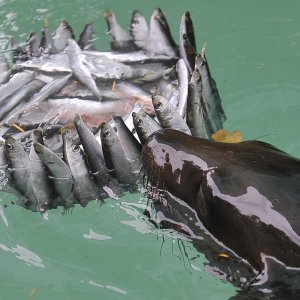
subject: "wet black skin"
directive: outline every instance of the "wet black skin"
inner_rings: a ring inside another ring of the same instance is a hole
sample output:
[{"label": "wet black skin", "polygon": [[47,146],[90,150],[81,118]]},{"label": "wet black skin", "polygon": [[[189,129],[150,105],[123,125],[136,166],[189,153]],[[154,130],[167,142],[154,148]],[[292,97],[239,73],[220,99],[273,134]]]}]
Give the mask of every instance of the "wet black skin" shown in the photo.
[{"label": "wet black skin", "polygon": [[233,144],[221,143],[193,137],[171,129],[165,129],[152,135],[144,146],[142,154],[144,166],[152,185],[160,189],[164,189],[185,202],[194,209],[206,229],[218,240],[242,258],[247,260],[254,269],[261,273],[267,267],[262,257],[266,256],[275,258],[287,267],[300,268],[300,160],[292,157],[285,153],[266,143],[257,141],[249,141]]}]

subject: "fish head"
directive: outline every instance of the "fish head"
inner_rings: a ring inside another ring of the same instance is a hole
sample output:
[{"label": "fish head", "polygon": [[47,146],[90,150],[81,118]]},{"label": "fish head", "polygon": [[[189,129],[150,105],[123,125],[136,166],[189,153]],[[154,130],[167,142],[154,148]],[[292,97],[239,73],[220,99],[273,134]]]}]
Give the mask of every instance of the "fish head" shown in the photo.
[{"label": "fish head", "polygon": [[108,123],[102,123],[101,126],[101,138],[102,146],[105,147],[110,148],[114,146],[118,139],[118,137],[116,132],[117,128],[113,129]]},{"label": "fish head", "polygon": [[157,115],[163,116],[167,116],[170,113],[169,108],[170,106],[168,102],[164,97],[157,95],[153,95],[152,98],[152,103],[155,111]]}]

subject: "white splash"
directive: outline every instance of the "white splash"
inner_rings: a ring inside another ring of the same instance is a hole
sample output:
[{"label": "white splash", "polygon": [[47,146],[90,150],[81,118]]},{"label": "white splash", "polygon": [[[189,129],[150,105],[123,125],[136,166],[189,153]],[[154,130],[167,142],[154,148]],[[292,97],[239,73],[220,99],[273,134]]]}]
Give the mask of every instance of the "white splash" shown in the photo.
[{"label": "white splash", "polygon": [[98,234],[96,233],[91,229],[89,229],[89,233],[87,234],[83,234],[83,237],[87,239],[102,240],[107,240],[112,239],[112,237],[105,235]]},{"label": "white splash", "polygon": [[45,266],[42,262],[42,259],[37,255],[31,251],[19,245],[16,245],[16,247],[12,247],[10,248],[3,244],[0,244],[0,249],[16,254],[17,254],[16,257],[17,258],[24,261],[27,265],[32,265],[38,267],[45,268]]},{"label": "white splash", "polygon": [[[87,282],[89,283],[89,284],[93,286],[95,286],[101,288],[105,288],[111,290],[120,294],[126,295],[127,293],[127,292],[117,287],[109,285],[104,285],[97,283],[94,281],[91,280]],[[80,281],[83,283],[84,283],[84,281]]]}]

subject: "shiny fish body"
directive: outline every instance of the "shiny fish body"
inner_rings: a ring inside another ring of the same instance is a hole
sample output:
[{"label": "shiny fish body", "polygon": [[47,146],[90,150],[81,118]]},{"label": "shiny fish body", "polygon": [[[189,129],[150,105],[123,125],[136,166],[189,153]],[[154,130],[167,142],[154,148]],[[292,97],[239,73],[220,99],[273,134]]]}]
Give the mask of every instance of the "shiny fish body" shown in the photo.
[{"label": "shiny fish body", "polygon": [[56,31],[56,33],[54,37],[54,46],[57,51],[58,52],[62,52],[65,48],[67,45],[68,38],[69,39],[74,39],[75,37],[72,29],[68,23],[64,20],[63,20],[58,27]]},{"label": "shiny fish body", "polygon": [[173,107],[171,105],[164,97],[158,95],[154,95],[152,98],[154,108],[158,119],[163,128],[170,128],[178,130],[188,134],[191,135],[191,132],[189,128],[184,120],[180,115],[177,110]]},{"label": "shiny fish body", "polygon": [[110,11],[108,11],[104,14],[107,23],[108,29],[108,34],[112,37],[113,41],[111,42],[111,46],[112,50],[119,51],[131,51],[135,49],[131,36],[127,33],[127,31],[122,28],[117,21],[116,17],[114,13]]},{"label": "shiny fish body", "polygon": [[101,140],[104,157],[106,162],[108,162],[108,166],[112,171],[117,178],[120,184],[129,185],[135,185],[136,181],[136,174],[132,173],[131,166],[129,162],[126,157],[124,149],[121,144],[120,140],[115,130],[108,124],[103,124],[101,127]]},{"label": "shiny fish body", "polygon": [[87,127],[83,122],[80,116],[76,115],[74,122],[76,128],[83,147],[84,151],[86,155],[89,167],[96,182],[98,187],[102,189],[100,199],[103,199],[108,196],[115,196],[108,194],[112,192],[116,194],[120,192],[116,181],[112,177],[106,167],[102,152],[101,146],[98,142],[93,134]]},{"label": "shiny fish body", "polygon": [[5,84],[1,86],[0,87],[0,104],[8,97],[30,82],[34,79],[34,73],[29,71],[25,71],[23,72],[14,74],[10,80]]},{"label": "shiny fish body", "polygon": [[101,93],[97,87],[95,82],[90,71],[86,65],[83,62],[80,48],[79,47],[76,42],[72,39],[68,39],[68,46],[66,52],[67,52],[71,68],[78,80],[89,88],[96,97],[101,101],[102,97]]},{"label": "shiny fish body", "polygon": [[[193,136],[204,138],[209,138],[212,133],[211,130],[206,130],[207,123],[209,120],[205,120],[205,114],[207,119],[207,115],[205,109],[202,97],[202,86],[200,74],[198,69],[194,69],[191,80],[188,85],[187,111],[186,114],[186,121],[190,129]],[[211,129],[211,124],[210,127]]]},{"label": "shiny fish body", "polygon": [[223,122],[226,119],[224,111],[221,103],[221,99],[219,95],[218,91],[212,78],[211,77],[210,72],[206,58],[204,52],[196,57],[196,66],[200,72],[202,84],[202,96],[205,104],[209,119],[212,125],[214,133],[223,127]]},{"label": "shiny fish body", "polygon": [[94,200],[98,198],[100,192],[94,182],[85,160],[84,153],[78,145],[74,145],[72,138],[70,136],[69,132],[65,132],[63,135],[63,146],[64,144],[63,153],[64,161],[68,164],[69,168],[70,168],[74,183],[74,194],[76,198],[82,206],[86,206],[89,201]]},{"label": "shiny fish body", "polygon": [[65,208],[69,208],[73,206],[76,200],[74,198],[72,193],[73,191],[73,181],[71,172],[68,166],[65,162],[49,149],[37,142],[33,142],[33,146],[36,153],[49,170],[51,177],[50,177],[53,182],[55,189],[58,193],[63,204]]},{"label": "shiny fish body", "polygon": [[140,49],[144,49],[147,45],[147,43],[149,35],[149,31],[147,23],[145,17],[137,10],[135,10],[132,15],[132,17],[130,25],[130,33],[132,37],[134,44]]},{"label": "shiny fish body", "polygon": [[31,180],[31,176],[30,161],[28,156],[19,142],[12,137],[8,136],[5,141],[5,143],[8,155],[9,163],[9,171],[13,180],[13,184],[19,191],[23,195],[28,199],[28,201],[25,206],[33,211],[36,211],[38,200],[35,195],[33,188],[33,184]]},{"label": "shiny fish body", "polygon": [[141,145],[136,139],[132,133],[127,127],[124,122],[121,116],[113,116],[113,120],[117,129],[117,134],[120,140],[122,146],[124,150],[125,156],[131,167],[131,173],[135,175],[135,176],[139,175],[140,170],[141,166],[141,162],[140,158],[142,146]]},{"label": "shiny fish body", "polygon": [[[55,197],[55,192],[50,180],[49,179],[47,169],[44,165],[42,161],[35,151],[33,144],[32,143],[29,154],[31,182],[32,182],[32,187],[35,196],[38,202],[36,207],[36,211],[38,211],[42,213],[51,208]],[[33,130],[32,133],[33,138],[32,139],[34,143],[38,141],[42,142],[42,136],[40,130]]]},{"label": "shiny fish body", "polygon": [[134,126],[137,132],[139,138],[142,144],[146,144],[147,139],[152,133],[162,129],[162,126],[157,122],[143,110],[138,111],[140,112],[133,112],[132,115]]}]

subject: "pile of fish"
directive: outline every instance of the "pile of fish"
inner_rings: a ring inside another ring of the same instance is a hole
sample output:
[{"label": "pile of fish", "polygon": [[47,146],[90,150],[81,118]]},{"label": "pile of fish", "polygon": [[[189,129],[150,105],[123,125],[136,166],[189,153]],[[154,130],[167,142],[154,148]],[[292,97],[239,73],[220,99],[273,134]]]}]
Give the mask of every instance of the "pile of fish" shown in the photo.
[{"label": "pile of fish", "polygon": [[209,139],[213,133],[221,129],[225,116],[218,91],[210,73],[204,49],[197,54],[193,25],[189,12],[183,14],[180,25],[179,46],[175,43],[163,12],[159,9],[155,9],[151,17],[149,28],[143,15],[138,11],[133,12],[129,33],[119,25],[114,14],[108,11],[105,15],[111,40],[111,52],[102,52],[95,49],[92,23],[86,25],[77,42],[70,25],[63,20],[52,37],[46,21],[40,35],[32,33],[23,47],[12,37],[9,51],[1,53],[0,78],[0,133],[2,137],[1,148],[1,190],[17,195],[19,204],[33,211],[43,212],[61,205],[67,209],[78,203],[84,206],[92,199],[118,198],[126,191],[136,191],[142,168],[141,157],[142,145],[152,133],[163,128],[172,128],[196,136]]}]

